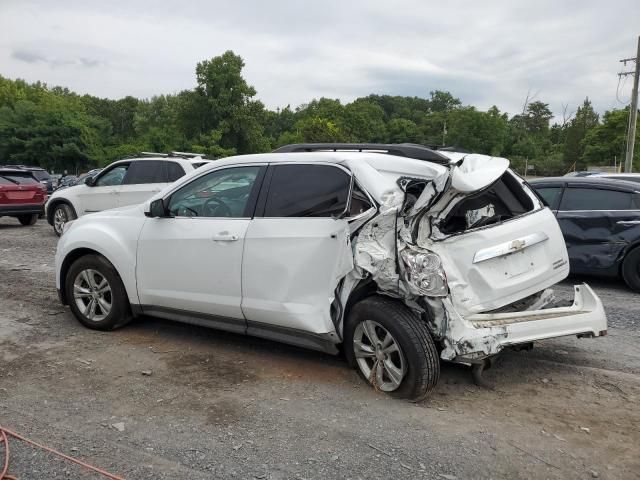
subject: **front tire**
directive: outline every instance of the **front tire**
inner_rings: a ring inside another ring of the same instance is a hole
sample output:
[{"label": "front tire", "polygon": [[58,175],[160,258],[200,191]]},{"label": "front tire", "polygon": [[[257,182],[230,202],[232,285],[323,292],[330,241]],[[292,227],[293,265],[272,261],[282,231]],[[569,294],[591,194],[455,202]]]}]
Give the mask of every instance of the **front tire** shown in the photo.
[{"label": "front tire", "polygon": [[637,247],[628,253],[624,259],[622,266],[622,276],[624,280],[630,288],[637,292],[640,292],[640,247]]},{"label": "front tire", "polygon": [[66,276],[65,285],[66,296],[73,314],[84,326],[92,329],[105,331],[112,330],[129,322],[132,316],[125,288],[116,270],[104,257],[97,255],[86,255],[76,260],[71,266]]},{"label": "front tire", "polygon": [[72,209],[68,205],[64,204],[60,204],[56,206],[53,212],[53,229],[57,236],[61,236],[64,228],[64,224],[70,221],[75,219],[76,217]]},{"label": "front tire", "polygon": [[350,364],[355,367],[363,378],[376,388],[395,397],[418,401],[423,400],[436,385],[440,374],[440,363],[436,346],[425,323],[403,304],[381,297],[370,297],[354,305],[345,324],[345,353]]},{"label": "front tire", "polygon": [[39,217],[39,214],[27,214],[23,215],[18,215],[17,217],[21,225],[26,226],[30,226],[34,225],[37,221]]}]

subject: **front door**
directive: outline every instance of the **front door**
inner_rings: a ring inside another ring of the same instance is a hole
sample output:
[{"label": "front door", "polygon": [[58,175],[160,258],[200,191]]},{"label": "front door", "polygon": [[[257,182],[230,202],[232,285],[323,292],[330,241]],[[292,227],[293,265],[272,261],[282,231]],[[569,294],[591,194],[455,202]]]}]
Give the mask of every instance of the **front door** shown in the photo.
[{"label": "front door", "polygon": [[165,199],[169,216],[165,218],[152,218],[145,223],[138,243],[137,274],[138,293],[144,311],[151,314],[196,317],[213,326],[245,332],[245,323],[241,308],[241,267],[246,234],[250,223],[264,167],[254,165],[222,168],[200,176],[180,188]]},{"label": "front door", "polygon": [[80,211],[76,213],[82,215],[118,207],[118,194],[129,167],[129,163],[118,163],[100,173],[92,186],[82,185],[78,187],[77,195],[80,200]]}]

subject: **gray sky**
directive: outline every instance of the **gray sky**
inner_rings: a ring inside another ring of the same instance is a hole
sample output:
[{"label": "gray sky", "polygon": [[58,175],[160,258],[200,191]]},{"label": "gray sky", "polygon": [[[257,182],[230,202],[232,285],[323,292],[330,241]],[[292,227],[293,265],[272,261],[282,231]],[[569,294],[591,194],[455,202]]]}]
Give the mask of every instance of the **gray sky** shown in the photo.
[{"label": "gray sky", "polygon": [[[108,1],[68,0],[0,0],[0,75],[66,86],[77,92],[113,98],[131,95],[142,97],[175,92],[195,86],[195,63],[231,50],[245,58],[245,77],[258,91],[257,97],[270,107],[297,105],[322,96],[348,101],[371,93],[428,97],[430,89],[449,90],[464,102],[485,109],[494,104],[511,113],[517,112],[529,90],[560,116],[563,104],[569,104],[572,111],[588,95],[598,111],[623,106],[615,99],[621,58],[635,56],[636,41],[640,31],[640,0],[439,1],[403,0],[336,1],[274,0],[265,1],[117,0]],[[630,77],[619,92],[621,100],[628,101],[631,85]]]}]

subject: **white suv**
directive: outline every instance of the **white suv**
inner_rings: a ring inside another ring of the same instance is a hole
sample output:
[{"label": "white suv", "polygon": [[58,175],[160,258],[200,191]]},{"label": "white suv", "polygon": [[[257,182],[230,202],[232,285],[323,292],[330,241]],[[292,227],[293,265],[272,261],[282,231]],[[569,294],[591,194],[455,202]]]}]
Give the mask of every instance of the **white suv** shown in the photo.
[{"label": "white suv", "polygon": [[117,161],[109,165],[94,177],[87,177],[85,183],[54,192],[46,203],[45,212],[47,220],[57,235],[61,235],[65,223],[84,215],[114,208],[142,203],[171,183],[193,170],[206,161],[199,158],[195,159],[156,157],[134,158]]},{"label": "white suv", "polygon": [[550,287],[568,275],[567,250],[554,215],[519,177],[508,169],[508,160],[480,155],[436,152],[414,145],[316,145],[286,146],[275,153],[231,157],[205,166],[179,180],[143,205],[98,213],[66,224],[56,252],[56,284],[61,300],[86,327],[109,331],[141,313],[276,340],[336,354],[341,344],[348,360],[376,388],[402,398],[421,399],[437,384],[440,368],[439,359],[470,364],[479,375],[486,362],[506,347],[527,348],[536,340],[567,335],[598,336],[606,334],[607,322],[601,301],[586,284],[576,286],[572,306],[555,306]]}]

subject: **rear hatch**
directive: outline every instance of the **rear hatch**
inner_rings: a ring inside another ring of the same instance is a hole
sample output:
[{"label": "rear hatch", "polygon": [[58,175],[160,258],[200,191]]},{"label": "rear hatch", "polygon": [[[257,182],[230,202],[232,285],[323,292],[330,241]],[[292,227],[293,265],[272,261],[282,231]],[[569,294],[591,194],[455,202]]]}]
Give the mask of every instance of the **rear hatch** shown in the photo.
[{"label": "rear hatch", "polygon": [[526,183],[509,170],[503,159],[484,158],[481,162],[477,157],[465,166],[465,162],[453,168],[448,189],[444,191],[421,220],[421,229],[428,223],[429,237],[422,240],[420,246],[438,253],[442,260],[454,305],[463,313],[477,313],[491,311],[523,299],[553,285],[567,276],[569,269],[567,252],[562,234],[553,213],[542,205]]},{"label": "rear hatch", "polygon": [[4,172],[0,171],[0,204],[9,205],[36,204],[43,204],[45,200],[44,187],[27,172]]}]

